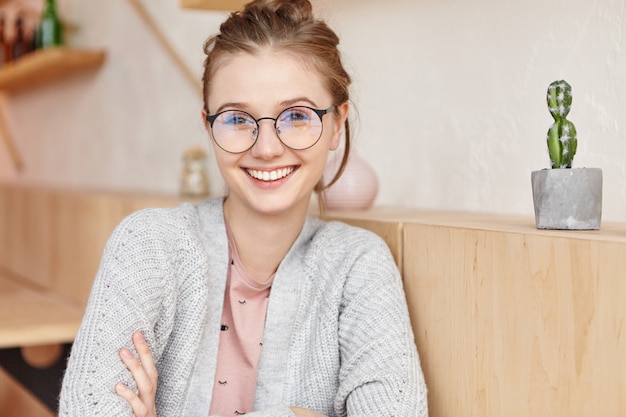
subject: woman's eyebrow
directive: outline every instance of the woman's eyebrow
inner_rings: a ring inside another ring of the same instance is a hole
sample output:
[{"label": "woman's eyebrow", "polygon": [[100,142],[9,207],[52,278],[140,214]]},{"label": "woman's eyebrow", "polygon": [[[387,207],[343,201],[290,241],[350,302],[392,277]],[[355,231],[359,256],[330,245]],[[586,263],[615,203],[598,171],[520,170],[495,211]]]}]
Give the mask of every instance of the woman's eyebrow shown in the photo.
[{"label": "woman's eyebrow", "polygon": [[244,103],[238,102],[227,102],[218,107],[214,114],[216,114],[220,112],[225,109],[233,108],[236,109],[247,110],[249,106]]},{"label": "woman's eyebrow", "polygon": [[317,105],[312,100],[308,98],[303,96],[304,97],[299,97],[281,102],[280,104],[283,106],[288,107],[300,102],[305,102],[309,104],[314,107]]},{"label": "woman's eyebrow", "polygon": [[[250,107],[248,104],[241,102],[226,102],[219,106],[216,111],[211,114],[216,114],[226,109],[237,109],[245,111],[249,111]],[[304,102],[314,107],[316,106],[316,103],[310,99],[306,97],[302,96],[287,100],[281,101],[278,105],[285,108],[295,105],[296,103],[300,103]]]}]

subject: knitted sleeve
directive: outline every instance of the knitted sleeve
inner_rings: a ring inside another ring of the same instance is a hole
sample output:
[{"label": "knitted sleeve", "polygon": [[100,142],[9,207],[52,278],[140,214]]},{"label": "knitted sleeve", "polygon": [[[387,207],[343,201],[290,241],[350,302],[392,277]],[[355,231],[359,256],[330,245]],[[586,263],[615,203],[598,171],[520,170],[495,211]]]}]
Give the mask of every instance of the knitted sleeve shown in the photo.
[{"label": "knitted sleeve", "polygon": [[123,220],[108,240],[92,289],[84,317],[72,349],[62,386],[59,407],[59,417],[85,417],[97,415],[132,417],[132,411],[123,398],[116,395],[113,388],[117,382],[122,382],[135,389],[134,379],[119,358],[119,349],[124,346],[135,352],[131,340],[132,331],[139,330],[143,332],[157,362],[165,347],[175,311],[176,285],[177,265],[180,255],[175,249],[174,241],[180,236],[180,225],[175,222],[170,214],[155,209],[137,212]]},{"label": "knitted sleeve", "polygon": [[345,304],[340,315],[339,328],[340,351],[342,362],[339,391],[336,398],[335,409],[340,416],[359,417],[389,417],[393,416],[412,417],[424,417],[428,415],[426,387],[415,343],[400,275],[388,248],[381,239],[376,239],[359,257],[352,267],[344,289]]}]

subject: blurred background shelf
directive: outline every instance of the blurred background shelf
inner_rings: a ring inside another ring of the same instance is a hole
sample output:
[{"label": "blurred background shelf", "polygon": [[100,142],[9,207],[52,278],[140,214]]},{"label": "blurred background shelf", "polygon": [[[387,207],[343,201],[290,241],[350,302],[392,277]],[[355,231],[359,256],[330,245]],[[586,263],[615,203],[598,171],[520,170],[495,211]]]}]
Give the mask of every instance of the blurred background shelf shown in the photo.
[{"label": "blurred background shelf", "polygon": [[103,64],[106,55],[104,51],[79,49],[64,47],[38,50],[4,66],[0,70],[0,90],[11,93],[35,86],[71,75],[77,72],[99,67]]},{"label": "blurred background shelf", "polygon": [[226,11],[234,11],[242,8],[242,6],[250,0],[181,0],[181,5],[183,8],[194,9],[217,10]]},{"label": "blurred background shelf", "polygon": [[14,138],[4,113],[7,95],[70,76],[79,72],[100,67],[104,62],[106,55],[103,50],[91,50],[63,47],[37,50],[22,57],[18,60],[7,63],[0,70],[0,139],[3,143],[13,164],[17,171],[21,171],[23,167],[23,161],[16,147]]}]

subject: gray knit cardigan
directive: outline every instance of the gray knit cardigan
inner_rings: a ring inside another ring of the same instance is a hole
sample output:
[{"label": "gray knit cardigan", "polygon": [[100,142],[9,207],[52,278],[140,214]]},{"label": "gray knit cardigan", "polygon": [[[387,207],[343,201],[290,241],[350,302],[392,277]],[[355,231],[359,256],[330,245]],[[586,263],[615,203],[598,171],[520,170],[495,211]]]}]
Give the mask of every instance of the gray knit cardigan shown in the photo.
[{"label": "gray knit cardigan", "polygon": [[[278,269],[271,289],[260,361],[254,411],[246,414],[251,417],[293,416],[289,406],[309,408],[327,416],[410,417],[428,415],[426,389],[414,341],[400,275],[388,248],[380,238],[373,233],[338,222],[326,222],[308,216],[301,232]],[[228,245],[221,198],[194,205],[189,203],[167,209],[148,209],[136,212],[121,222],[108,241],[91,293],[84,318],[71,352],[61,391],[59,415],[63,417],[132,416],[131,408],[113,390],[117,381],[135,387],[132,377],[119,358],[118,351],[123,345],[133,349],[130,336],[137,328],[143,332],[153,353],[159,374],[157,401],[158,417],[184,417],[207,416],[211,403],[228,263]]]}]

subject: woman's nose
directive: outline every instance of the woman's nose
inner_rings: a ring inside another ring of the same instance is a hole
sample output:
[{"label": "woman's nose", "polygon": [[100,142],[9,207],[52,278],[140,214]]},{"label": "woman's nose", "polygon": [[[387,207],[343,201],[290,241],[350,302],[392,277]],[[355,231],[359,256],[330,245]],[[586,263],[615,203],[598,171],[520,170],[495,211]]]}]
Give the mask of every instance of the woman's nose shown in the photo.
[{"label": "woman's nose", "polygon": [[278,137],[274,123],[270,120],[263,120],[258,122],[258,136],[256,141],[251,150],[251,154],[255,157],[263,159],[271,159],[284,153],[285,147]]}]

